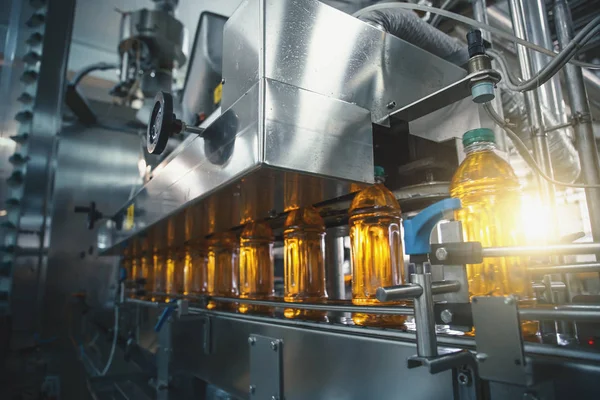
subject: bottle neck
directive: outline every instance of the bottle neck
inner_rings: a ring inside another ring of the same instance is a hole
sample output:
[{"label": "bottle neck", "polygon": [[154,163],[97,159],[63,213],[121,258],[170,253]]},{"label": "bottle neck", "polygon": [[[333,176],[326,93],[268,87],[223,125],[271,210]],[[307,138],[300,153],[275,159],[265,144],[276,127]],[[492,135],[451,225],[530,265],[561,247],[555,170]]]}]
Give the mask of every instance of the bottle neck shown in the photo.
[{"label": "bottle neck", "polygon": [[471,154],[475,152],[489,151],[493,151],[497,148],[496,147],[495,143],[491,142],[476,142],[464,148],[464,150],[467,155]]}]

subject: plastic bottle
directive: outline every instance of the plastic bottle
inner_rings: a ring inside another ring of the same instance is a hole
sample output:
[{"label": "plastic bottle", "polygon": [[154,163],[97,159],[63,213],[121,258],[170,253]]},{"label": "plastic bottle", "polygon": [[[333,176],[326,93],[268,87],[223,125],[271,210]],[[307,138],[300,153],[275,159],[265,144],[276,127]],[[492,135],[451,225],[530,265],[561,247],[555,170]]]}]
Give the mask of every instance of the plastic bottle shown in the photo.
[{"label": "plastic bottle", "polygon": [[[289,211],[284,227],[284,301],[289,302],[320,302],[328,298],[325,283],[325,229],[324,222],[319,213],[313,206]],[[294,309],[290,308],[284,310],[285,317],[318,320],[327,320],[327,312],[319,311]]]},{"label": "plastic bottle", "polygon": [[[265,223],[249,222],[244,228],[240,237],[240,259],[239,263],[240,293],[240,298],[257,299],[270,299],[274,293],[274,266],[273,249],[274,239],[272,231],[269,225]],[[252,312],[263,313],[271,313],[273,308],[266,306],[259,306],[240,303],[238,310],[242,313]]]},{"label": "plastic bottle", "polygon": [[152,301],[160,301],[165,300],[165,275],[166,270],[165,265],[165,258],[164,253],[157,249],[154,249],[153,254],[153,262],[154,278],[152,294]]},{"label": "plastic bottle", "polygon": [[[238,285],[239,263],[239,242],[235,233],[229,232],[215,234],[208,242],[208,274],[214,274],[214,285],[211,295],[222,297],[238,297],[239,293]],[[234,310],[236,307],[235,303],[218,303],[211,301],[208,306],[209,309],[216,308],[226,310]],[[210,289],[210,280],[209,282],[209,291]]]},{"label": "plastic bottle", "polygon": [[153,289],[154,275],[153,261],[151,255],[147,253],[143,253],[141,257],[141,266],[140,264],[141,276],[145,282],[142,287],[144,291],[143,299],[149,300],[153,299],[151,293]]},{"label": "plastic bottle", "polygon": [[[363,306],[397,304],[402,302],[382,303],[376,299],[376,291],[378,287],[398,285],[403,283],[404,268],[400,226],[401,222],[401,212],[400,207],[392,192],[381,183],[377,183],[357,193],[349,209],[350,219],[350,235],[353,273],[352,280],[352,304]],[[353,320],[356,325],[383,326],[401,326],[406,320],[405,316],[353,313]]]},{"label": "plastic bottle", "polygon": [[[463,144],[467,156],[458,168],[453,177],[450,188],[450,195],[461,200],[462,208],[455,212],[455,218],[462,223],[464,240],[481,242],[484,247],[497,246],[512,246],[522,244],[520,229],[521,209],[521,194],[519,181],[510,165],[494,152],[495,146],[494,132],[486,128],[480,128],[466,132],[463,136]],[[470,296],[500,296],[516,294],[523,300],[531,300],[531,286],[524,261],[517,257],[505,257],[503,258],[486,258],[483,263],[467,265],[467,275]],[[523,325],[525,332],[535,334],[538,325],[526,321]]]},{"label": "plastic bottle", "polygon": [[208,263],[206,251],[200,244],[194,249],[190,249],[188,253],[189,259],[186,270],[184,272],[184,293],[187,295],[199,296],[208,295]]}]

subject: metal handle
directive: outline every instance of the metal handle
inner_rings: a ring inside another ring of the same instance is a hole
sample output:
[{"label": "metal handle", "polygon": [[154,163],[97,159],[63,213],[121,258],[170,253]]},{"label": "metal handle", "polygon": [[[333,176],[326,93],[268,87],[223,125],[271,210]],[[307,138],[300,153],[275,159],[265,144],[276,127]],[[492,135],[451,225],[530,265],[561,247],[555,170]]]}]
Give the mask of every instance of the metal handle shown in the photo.
[{"label": "metal handle", "polygon": [[[409,299],[419,297],[423,293],[423,289],[420,285],[414,284],[408,284],[404,285],[400,285],[388,287],[381,287],[376,290],[376,298],[381,302]],[[438,281],[432,283],[431,291],[433,295],[446,293],[457,292],[460,290],[461,285],[459,281]]]}]

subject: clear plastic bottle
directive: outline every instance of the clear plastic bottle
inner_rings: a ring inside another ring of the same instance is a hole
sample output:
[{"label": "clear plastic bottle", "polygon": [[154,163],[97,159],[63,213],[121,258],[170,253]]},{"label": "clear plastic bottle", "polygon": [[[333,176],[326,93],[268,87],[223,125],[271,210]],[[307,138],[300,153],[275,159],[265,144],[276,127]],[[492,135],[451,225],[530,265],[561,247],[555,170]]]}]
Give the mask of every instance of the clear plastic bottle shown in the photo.
[{"label": "clear plastic bottle", "polygon": [[152,300],[155,301],[161,301],[165,300],[165,290],[166,268],[165,257],[164,253],[160,250],[155,248],[153,252],[153,264],[154,276]]},{"label": "clear plastic bottle", "polygon": [[174,250],[175,249],[169,249],[166,254],[166,259],[165,284],[166,302],[175,298],[178,293],[177,288],[177,284],[178,272],[181,264],[178,259],[179,258]]},{"label": "clear plastic bottle", "polygon": [[[208,274],[214,274],[214,286],[211,295],[222,297],[238,297],[239,293],[238,285],[239,283],[239,242],[235,233],[231,232],[217,233],[208,242]],[[225,303],[219,304],[215,302],[211,301],[208,306],[209,309],[216,308],[226,310],[235,310],[237,304],[233,303]],[[209,281],[209,291],[210,289],[210,279]]]},{"label": "clear plastic bottle", "polygon": [[144,292],[143,299],[149,300],[153,299],[151,293],[153,290],[154,275],[154,271],[152,259],[151,255],[145,252],[142,255],[140,260],[141,264],[140,263],[141,277],[145,280],[145,284],[143,286]]},{"label": "clear plastic bottle", "polygon": [[188,295],[199,296],[208,294],[208,283],[207,258],[206,251],[201,246],[197,246],[197,248],[189,249],[187,255],[189,259],[186,270],[184,272],[184,294]]},{"label": "clear plastic bottle", "polygon": [[[463,136],[463,144],[467,156],[458,168],[453,177],[450,188],[450,195],[461,200],[462,208],[455,212],[455,218],[462,222],[464,240],[480,242],[484,247],[497,246],[513,246],[522,244],[520,224],[521,214],[521,194],[519,181],[510,165],[495,153],[495,139],[493,131],[484,127],[466,132]],[[517,257],[485,258],[483,263],[467,265],[467,275],[470,296],[500,296],[515,294],[525,301],[531,302],[531,284],[523,260]],[[527,334],[536,334],[537,324],[526,321],[522,326]]]},{"label": "clear plastic bottle", "polygon": [[[257,299],[270,299],[274,293],[274,267],[273,248],[274,240],[273,233],[270,227],[267,223],[250,222],[244,228],[240,237],[240,259],[239,263],[240,293],[240,298]],[[242,313],[252,312],[261,313],[271,313],[273,308],[266,306],[258,306],[245,304],[241,303],[238,310]]]},{"label": "clear plastic bottle", "polygon": [[[401,222],[401,212],[400,207],[392,192],[381,183],[377,183],[357,193],[349,209],[350,219],[350,233],[353,275],[352,280],[352,304],[363,306],[395,304],[402,304],[402,302],[393,302],[381,303],[376,298],[376,291],[378,287],[398,285],[403,283],[404,268],[400,226]],[[399,327],[406,321],[406,316],[353,313],[353,320],[356,325],[383,326]]]},{"label": "clear plastic bottle", "polygon": [[[321,302],[327,299],[325,280],[325,229],[324,222],[318,211],[313,206],[289,211],[284,227],[284,301],[289,302]],[[290,308],[284,310],[285,317],[318,320],[327,320],[327,313],[322,311],[304,310]]]}]

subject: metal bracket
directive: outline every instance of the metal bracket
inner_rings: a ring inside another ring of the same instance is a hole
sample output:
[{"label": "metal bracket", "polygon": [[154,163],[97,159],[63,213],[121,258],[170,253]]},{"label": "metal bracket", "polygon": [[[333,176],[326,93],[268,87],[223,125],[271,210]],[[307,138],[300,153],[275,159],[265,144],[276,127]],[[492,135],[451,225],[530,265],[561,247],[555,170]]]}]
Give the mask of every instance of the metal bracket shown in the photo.
[{"label": "metal bracket", "polygon": [[421,357],[417,355],[410,357],[407,361],[407,366],[409,369],[426,366],[431,374],[435,374],[465,365],[476,367],[475,359],[470,351],[466,350],[457,351],[452,349],[438,349],[440,355],[435,357]]},{"label": "metal bracket", "polygon": [[503,382],[511,384],[524,385],[529,384],[516,298],[510,296],[506,297],[498,296],[496,297],[473,297],[472,302],[472,310],[476,333],[475,338],[477,349],[476,358],[478,362],[480,377],[487,380]]},{"label": "metal bracket", "polygon": [[283,340],[257,335],[250,335],[248,341],[250,352],[250,381],[249,392],[251,399],[262,400],[283,400],[283,359],[282,355],[283,347]]}]

